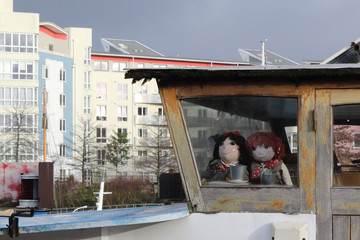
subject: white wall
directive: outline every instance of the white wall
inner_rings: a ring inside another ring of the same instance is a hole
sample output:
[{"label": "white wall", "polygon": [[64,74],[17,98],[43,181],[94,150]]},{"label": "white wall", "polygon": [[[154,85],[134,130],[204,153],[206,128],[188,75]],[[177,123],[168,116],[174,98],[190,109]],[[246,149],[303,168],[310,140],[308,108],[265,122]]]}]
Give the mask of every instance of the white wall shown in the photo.
[{"label": "white wall", "polygon": [[209,240],[213,239],[240,240],[262,240],[271,239],[272,235],[272,222],[282,222],[287,221],[307,223],[309,227],[309,237],[307,240],[316,240],[316,215],[312,214],[292,215],[268,213],[228,213],[208,214],[194,213],[185,218],[156,224],[142,225],[136,225],[125,227],[103,228],[103,236],[109,236],[102,239],[117,239],[138,240],[142,239],[151,240],[194,240],[204,239]]},{"label": "white wall", "polygon": [[316,240],[316,214],[311,214],[291,215],[271,213],[224,213],[210,214],[194,213],[189,216],[181,219],[159,223],[139,224],[117,227],[82,229],[66,231],[60,231],[26,234],[21,234],[18,240],[25,239],[50,239],[54,240],[67,239],[111,240],[114,239],[139,240],[210,240],[214,239],[239,240],[272,240],[272,223],[288,221],[294,222],[307,223],[309,228],[309,237],[305,240]]}]

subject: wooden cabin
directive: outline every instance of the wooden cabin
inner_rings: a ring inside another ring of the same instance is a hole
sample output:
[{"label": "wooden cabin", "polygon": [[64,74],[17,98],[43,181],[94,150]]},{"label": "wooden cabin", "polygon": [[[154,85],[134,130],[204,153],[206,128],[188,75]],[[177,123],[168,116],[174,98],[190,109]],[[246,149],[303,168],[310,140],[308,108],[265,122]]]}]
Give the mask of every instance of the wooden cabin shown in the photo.
[{"label": "wooden cabin", "polygon": [[[126,76],[134,82],[156,80],[158,85],[180,169],[184,188],[193,213],[229,212],[234,213],[263,213],[266,219],[268,213],[278,213],[303,215],[308,214],[316,216],[316,225],[312,226],[316,231],[316,240],[342,239],[358,239],[360,223],[360,66],[349,64],[285,67],[243,67],[228,69],[136,69],[127,71]],[[228,181],[202,182],[202,175],[212,157],[214,144],[211,140],[211,136],[231,131],[240,131],[245,138],[256,132],[272,132],[282,139],[286,155],[283,160],[289,170],[294,185],[264,185],[250,183],[233,183]]]}]

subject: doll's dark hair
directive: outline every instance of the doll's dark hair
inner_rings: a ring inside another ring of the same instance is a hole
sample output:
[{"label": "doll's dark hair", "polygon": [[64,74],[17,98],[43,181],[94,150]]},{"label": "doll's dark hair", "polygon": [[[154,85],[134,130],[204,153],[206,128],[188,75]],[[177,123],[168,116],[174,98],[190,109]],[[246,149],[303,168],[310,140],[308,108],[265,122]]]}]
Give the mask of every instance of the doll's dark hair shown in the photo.
[{"label": "doll's dark hair", "polygon": [[228,138],[229,138],[234,141],[239,146],[240,156],[239,161],[238,159],[239,164],[246,165],[249,172],[250,172],[251,164],[251,159],[249,154],[248,151],[245,138],[240,134],[241,133],[237,131],[235,132],[227,132],[223,134],[216,139],[216,143],[214,147],[213,155],[213,159],[211,160],[209,164],[210,164],[215,160],[220,159],[219,152],[219,146]]}]

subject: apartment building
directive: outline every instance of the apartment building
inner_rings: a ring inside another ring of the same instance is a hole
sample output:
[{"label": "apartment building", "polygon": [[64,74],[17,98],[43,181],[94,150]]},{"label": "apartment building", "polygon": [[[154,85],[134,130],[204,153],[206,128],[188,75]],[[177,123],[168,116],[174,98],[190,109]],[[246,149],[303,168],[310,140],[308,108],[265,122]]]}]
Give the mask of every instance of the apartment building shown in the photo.
[{"label": "apartment building", "polygon": [[38,63],[39,59],[38,46],[39,22],[39,15],[34,13],[14,13],[13,8],[12,1],[3,1],[0,14],[0,133],[0,161],[36,161],[38,158],[37,148],[38,142],[38,102],[39,82]]},{"label": "apartment building", "polygon": [[[54,161],[54,175],[56,179],[62,180],[72,175],[78,180],[99,181],[105,177],[124,176],[135,176],[155,180],[152,159],[156,155],[165,158],[171,155],[172,146],[165,116],[157,86],[155,81],[150,81],[145,84],[138,83],[132,84],[130,80],[125,78],[126,68],[173,68],[216,67],[248,65],[238,62],[216,61],[167,57],[137,41],[105,38],[101,40],[104,48],[104,52],[92,52],[92,28],[62,28],[51,22],[39,22],[39,15],[35,13],[13,13],[12,0],[6,0],[0,16],[0,53],[0,131],[5,134],[0,135],[0,158],[4,161]],[[116,167],[107,161],[105,148],[110,136],[118,132],[126,132],[131,145],[131,149],[128,160],[122,162]],[[79,138],[84,135],[93,138],[93,143],[86,142]],[[13,141],[16,132],[22,141]],[[45,135],[42,127],[46,127]],[[166,169],[172,169],[169,164]]]}]

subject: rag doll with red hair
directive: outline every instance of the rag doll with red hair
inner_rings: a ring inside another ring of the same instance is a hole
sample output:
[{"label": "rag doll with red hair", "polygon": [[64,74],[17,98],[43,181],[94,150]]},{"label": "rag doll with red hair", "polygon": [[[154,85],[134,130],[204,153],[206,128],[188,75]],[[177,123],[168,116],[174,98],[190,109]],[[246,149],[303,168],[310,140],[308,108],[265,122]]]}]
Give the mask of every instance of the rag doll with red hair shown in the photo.
[{"label": "rag doll with red hair", "polygon": [[286,166],[283,162],[281,158],[285,156],[284,146],[280,138],[274,134],[270,132],[258,132],[248,137],[247,142],[248,150],[252,158],[250,181],[254,183],[260,183],[260,175],[262,171],[266,168],[270,169],[276,172],[277,178],[277,183],[285,185],[293,185],[289,172]]}]

